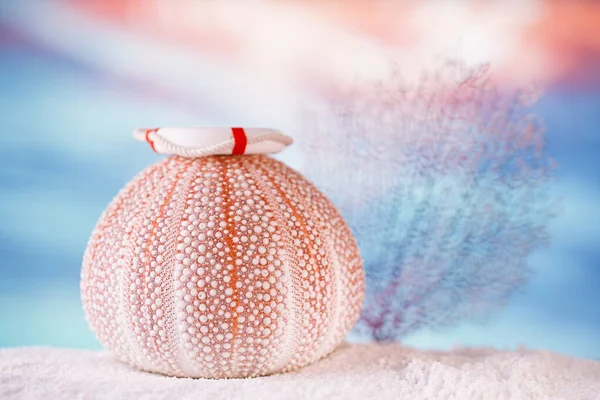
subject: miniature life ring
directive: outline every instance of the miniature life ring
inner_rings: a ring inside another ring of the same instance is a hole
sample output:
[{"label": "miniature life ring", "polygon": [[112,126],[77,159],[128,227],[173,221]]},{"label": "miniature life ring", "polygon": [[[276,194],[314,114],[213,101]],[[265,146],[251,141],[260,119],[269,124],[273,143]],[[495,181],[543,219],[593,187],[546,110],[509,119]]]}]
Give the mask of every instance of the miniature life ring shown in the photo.
[{"label": "miniature life ring", "polygon": [[263,154],[269,154],[278,153],[293,142],[292,138],[275,129],[263,128],[211,127],[203,127],[199,128],[136,128],[133,136],[138,140],[148,142],[153,150],[157,153],[162,154],[176,155],[188,158],[193,158],[216,155]]}]

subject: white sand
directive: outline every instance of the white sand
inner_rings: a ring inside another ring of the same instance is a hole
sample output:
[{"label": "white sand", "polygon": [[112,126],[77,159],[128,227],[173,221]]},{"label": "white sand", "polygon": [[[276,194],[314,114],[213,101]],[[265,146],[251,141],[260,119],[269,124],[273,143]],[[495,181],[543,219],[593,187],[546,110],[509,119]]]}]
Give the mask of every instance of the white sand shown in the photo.
[{"label": "white sand", "polygon": [[450,352],[424,352],[396,345],[354,345],[345,344],[323,361],[293,373],[245,380],[201,380],[172,378],[138,371],[114,360],[107,354],[100,352],[51,348],[17,348],[0,350],[0,399],[112,399],[211,399],[398,399],[559,399],[600,400],[600,362],[576,359],[543,351],[502,352],[489,349],[461,349]]}]

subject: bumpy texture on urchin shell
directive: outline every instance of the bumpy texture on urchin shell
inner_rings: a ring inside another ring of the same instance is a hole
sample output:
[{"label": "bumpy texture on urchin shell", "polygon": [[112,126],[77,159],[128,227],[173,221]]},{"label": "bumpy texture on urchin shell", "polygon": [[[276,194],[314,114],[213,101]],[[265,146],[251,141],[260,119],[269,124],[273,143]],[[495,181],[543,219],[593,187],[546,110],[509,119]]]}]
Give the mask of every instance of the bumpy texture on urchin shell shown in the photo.
[{"label": "bumpy texture on urchin shell", "polygon": [[84,307],[89,324],[104,347],[126,362],[145,370],[176,376],[218,378],[257,376],[292,370],[310,364],[331,352],[343,339],[359,316],[364,290],[364,277],[359,252],[351,232],[338,212],[324,196],[299,174],[275,159],[264,155],[251,156],[245,155],[189,159],[173,156],[146,168],[120,192],[102,215],[91,237],[83,261],[81,288]]}]

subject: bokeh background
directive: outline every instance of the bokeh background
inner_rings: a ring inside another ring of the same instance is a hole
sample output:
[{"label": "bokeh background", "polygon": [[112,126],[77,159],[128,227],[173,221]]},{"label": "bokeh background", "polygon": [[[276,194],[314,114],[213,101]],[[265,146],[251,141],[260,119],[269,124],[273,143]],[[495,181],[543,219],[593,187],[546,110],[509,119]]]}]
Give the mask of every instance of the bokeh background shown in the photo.
[{"label": "bokeh background", "polygon": [[[482,324],[467,319],[439,329],[423,328],[401,338],[404,343],[417,347],[446,349],[456,345],[542,348],[586,358],[600,358],[600,69],[600,4],[596,2],[523,0],[488,3],[461,1],[405,3],[388,1],[350,2],[293,1],[277,2],[228,2],[149,0],[3,0],[0,9],[0,346],[50,345],[67,347],[100,348],[84,319],[79,297],[79,270],[87,239],[104,207],[128,180],[159,157],[131,137],[134,127],[226,125],[278,127],[302,143],[302,108],[335,97],[336,90],[383,78],[395,64],[407,82],[418,79],[420,73],[449,55],[470,64],[489,63],[495,83],[502,89],[511,90],[538,82],[545,92],[532,109],[545,123],[545,150],[559,165],[551,192],[562,200],[561,211],[549,222],[550,245],[533,251],[526,260],[534,275]],[[277,157],[301,171],[311,158],[296,145]],[[351,340],[365,340],[354,334]]]}]

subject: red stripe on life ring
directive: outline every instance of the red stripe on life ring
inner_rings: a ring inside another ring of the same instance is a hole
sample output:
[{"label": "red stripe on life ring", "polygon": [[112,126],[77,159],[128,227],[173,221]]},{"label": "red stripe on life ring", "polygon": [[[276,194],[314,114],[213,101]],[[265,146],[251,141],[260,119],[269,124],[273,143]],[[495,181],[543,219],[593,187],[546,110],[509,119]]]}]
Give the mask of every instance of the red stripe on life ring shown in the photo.
[{"label": "red stripe on life ring", "polygon": [[232,155],[239,155],[244,154],[246,149],[247,143],[247,137],[245,132],[243,128],[231,128],[234,140],[234,146],[232,151]]},{"label": "red stripe on life ring", "polygon": [[149,143],[153,151],[156,152],[156,149],[153,141],[149,138],[150,133],[154,133],[158,131],[159,128],[153,128],[155,129],[150,129],[146,130],[145,137],[146,141]]}]

